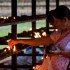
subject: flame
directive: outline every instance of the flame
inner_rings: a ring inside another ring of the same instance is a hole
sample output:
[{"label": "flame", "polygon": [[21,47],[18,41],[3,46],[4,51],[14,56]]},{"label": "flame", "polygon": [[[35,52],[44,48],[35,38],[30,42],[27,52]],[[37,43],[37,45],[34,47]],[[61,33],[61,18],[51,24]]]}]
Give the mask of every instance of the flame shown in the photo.
[{"label": "flame", "polygon": [[0,17],[3,18],[3,17],[4,16]]},{"label": "flame", "polygon": [[46,36],[46,32],[44,32],[43,31],[42,36]]},{"label": "flame", "polygon": [[[10,48],[8,45],[7,47],[9,51],[14,50],[11,52],[16,52],[17,51],[16,46],[13,46],[13,48]],[[6,51],[5,49],[4,51]]]},{"label": "flame", "polygon": [[13,51],[14,52],[16,52],[16,46],[14,46]]},{"label": "flame", "polygon": [[55,31],[58,31],[58,29],[55,29]]},{"label": "flame", "polygon": [[39,32],[34,32],[35,35],[33,36],[36,38],[41,38],[41,36]]},{"label": "flame", "polygon": [[9,18],[7,17],[2,17],[4,16],[0,17],[0,18],[7,19]]},{"label": "flame", "polygon": [[9,17],[6,17],[7,20]]},{"label": "flame", "polygon": [[8,50],[11,50],[10,46],[7,46]]},{"label": "flame", "polygon": [[33,66],[33,70],[38,70],[40,67],[40,65],[35,65],[37,66]]},{"label": "flame", "polygon": [[13,19],[16,19],[14,16]]},{"label": "flame", "polygon": [[4,52],[8,51],[6,50],[5,48]]}]

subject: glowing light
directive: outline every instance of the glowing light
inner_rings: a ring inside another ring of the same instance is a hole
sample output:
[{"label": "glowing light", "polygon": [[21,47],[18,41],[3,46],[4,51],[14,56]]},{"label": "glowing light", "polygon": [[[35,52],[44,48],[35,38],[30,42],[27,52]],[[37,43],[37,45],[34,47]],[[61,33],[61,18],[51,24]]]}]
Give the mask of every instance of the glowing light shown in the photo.
[{"label": "glowing light", "polygon": [[14,52],[16,52],[16,46],[14,46],[13,51]]},{"label": "glowing light", "polygon": [[44,32],[43,31],[42,36],[46,36],[46,32]]},{"label": "glowing light", "polygon": [[7,19],[9,18],[7,17],[6,17]]},{"label": "glowing light", "polygon": [[10,50],[12,49],[8,46],[7,45],[8,50]]},{"label": "glowing light", "polygon": [[32,69],[37,70],[40,68],[40,65],[37,65]]},{"label": "glowing light", "polygon": [[35,69],[34,65],[33,68],[34,69]]},{"label": "glowing light", "polygon": [[7,42],[8,42],[12,39],[8,39]]},{"label": "glowing light", "polygon": [[45,57],[48,58],[48,55]]},{"label": "glowing light", "polygon": [[50,23],[49,26],[49,27],[53,27]]},{"label": "glowing light", "polygon": [[55,31],[58,31],[58,29],[55,29]]},{"label": "glowing light", "polygon": [[2,16],[1,18],[3,18]]},{"label": "glowing light", "polygon": [[31,31],[33,29],[31,28],[28,30]]},{"label": "glowing light", "polygon": [[14,16],[13,19],[16,19]]},{"label": "glowing light", "polygon": [[0,18],[7,19],[9,18],[7,17],[3,17],[3,16]]},{"label": "glowing light", "polygon": [[2,17],[5,19],[6,19],[6,17]]},{"label": "glowing light", "polygon": [[39,32],[34,32],[35,35],[33,36],[36,38],[41,38],[41,36]]},{"label": "glowing light", "polygon": [[6,50],[5,48],[4,52],[8,51]]},{"label": "glowing light", "polygon": [[49,29],[49,31],[54,31],[54,29]]},{"label": "glowing light", "polygon": [[41,57],[41,60],[45,58],[43,57]]}]

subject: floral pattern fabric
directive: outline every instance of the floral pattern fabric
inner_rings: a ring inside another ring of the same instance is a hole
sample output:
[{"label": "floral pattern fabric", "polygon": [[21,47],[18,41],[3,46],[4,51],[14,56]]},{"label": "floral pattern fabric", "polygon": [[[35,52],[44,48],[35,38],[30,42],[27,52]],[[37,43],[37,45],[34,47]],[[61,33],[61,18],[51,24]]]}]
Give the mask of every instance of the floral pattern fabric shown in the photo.
[{"label": "floral pattern fabric", "polygon": [[[35,70],[66,70],[70,60],[68,59],[70,58],[66,58],[60,55],[54,55],[56,56],[51,56],[51,59],[50,58],[50,57],[49,57],[45,59],[44,60],[42,64],[43,65],[40,65],[38,69]],[[55,47],[59,47],[58,48],[63,50],[66,51],[68,50],[65,49],[66,45],[70,42],[70,33],[65,36],[65,37],[55,44]],[[50,36],[51,38],[56,40],[57,41],[60,36],[60,33],[59,35],[56,31],[56,33],[54,33]],[[56,35],[56,36],[55,37],[55,35]],[[55,42],[55,41],[54,40],[54,42]]]},{"label": "floral pattern fabric", "polygon": [[[53,70],[66,70],[69,62],[69,58],[66,58],[62,56],[57,56],[59,55],[55,56],[52,56],[51,58],[51,62]],[[56,43],[55,47],[59,47],[58,48],[63,50],[64,51],[68,51],[65,49],[66,45],[70,42],[70,33],[68,34],[62,39],[58,42]]]}]

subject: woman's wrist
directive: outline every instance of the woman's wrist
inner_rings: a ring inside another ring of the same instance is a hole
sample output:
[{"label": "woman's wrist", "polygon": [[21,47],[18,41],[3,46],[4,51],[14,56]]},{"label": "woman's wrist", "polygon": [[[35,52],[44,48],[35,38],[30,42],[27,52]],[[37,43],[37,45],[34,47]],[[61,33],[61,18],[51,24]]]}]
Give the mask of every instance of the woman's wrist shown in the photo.
[{"label": "woman's wrist", "polygon": [[61,57],[63,53],[63,51],[60,51],[59,54]]}]

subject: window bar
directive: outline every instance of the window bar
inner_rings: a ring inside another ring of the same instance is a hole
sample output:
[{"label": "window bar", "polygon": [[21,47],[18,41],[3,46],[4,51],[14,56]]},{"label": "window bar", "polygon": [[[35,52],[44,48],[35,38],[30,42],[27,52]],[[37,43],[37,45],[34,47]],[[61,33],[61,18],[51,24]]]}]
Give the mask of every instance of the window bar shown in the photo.
[{"label": "window bar", "polygon": [[[34,55],[36,52],[36,47],[32,47],[32,55],[33,53],[32,58],[32,64],[33,66],[36,65],[36,56]],[[32,17],[35,17],[36,15],[36,0],[32,0]],[[36,29],[36,21],[33,21],[32,24],[32,38],[34,38],[34,32]]]},{"label": "window bar", "polygon": [[[11,2],[12,6],[11,4],[12,14],[11,12],[12,16],[13,17],[16,17],[17,15],[17,0],[11,0]],[[17,64],[17,56],[18,55],[14,54],[12,56],[12,70],[17,70],[16,66]],[[11,29],[12,33],[12,39],[16,39],[17,31],[17,25],[12,25]],[[12,18],[12,19],[13,19],[13,18]]]}]

